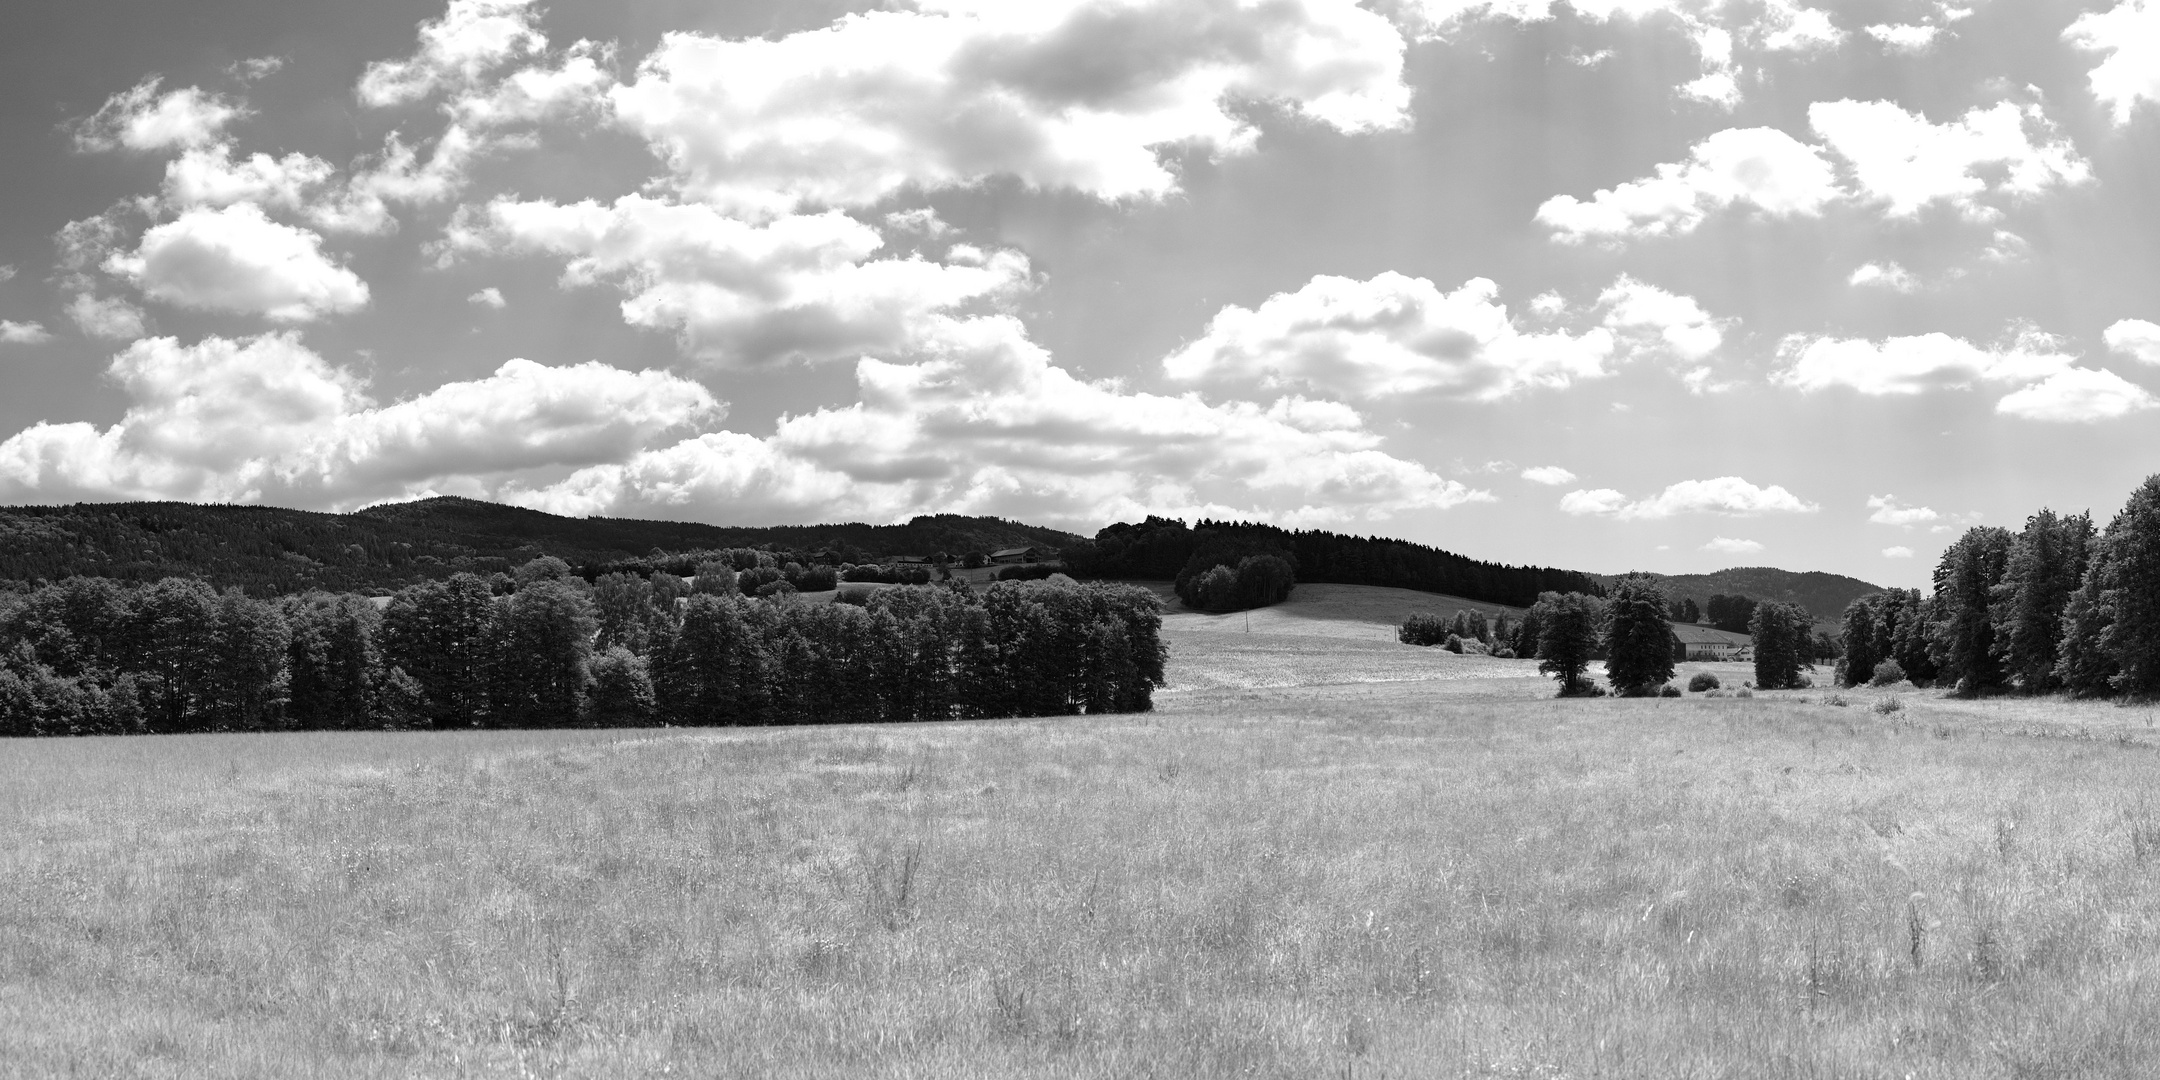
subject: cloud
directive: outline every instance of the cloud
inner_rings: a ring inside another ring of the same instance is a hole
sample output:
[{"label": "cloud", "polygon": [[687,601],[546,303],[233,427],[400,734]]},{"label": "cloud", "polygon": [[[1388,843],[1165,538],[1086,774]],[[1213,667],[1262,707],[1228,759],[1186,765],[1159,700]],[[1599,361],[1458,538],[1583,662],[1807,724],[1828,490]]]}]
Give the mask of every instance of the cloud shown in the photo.
[{"label": "cloud", "polygon": [[1870,523],[1898,526],[1910,526],[1937,520],[1941,515],[1932,509],[1924,506],[1914,507],[1901,505],[1894,495],[1869,496],[1866,505],[1875,511],[1868,519]]},{"label": "cloud", "polygon": [[0,343],[13,344],[40,344],[50,340],[52,336],[37,322],[18,322],[7,320],[0,320]]},{"label": "cloud", "polygon": [[1361,399],[1417,393],[1488,402],[1533,388],[1558,388],[1603,374],[1614,345],[1611,334],[1599,328],[1583,334],[1521,332],[1496,300],[1498,287],[1489,279],[1473,278],[1452,293],[1442,293],[1431,281],[1388,271],[1364,281],[1328,275],[1316,276],[1295,293],[1276,293],[1254,309],[1228,305],[1214,316],[1202,337],[1164,358],[1163,369],[1175,381],[1255,380],[1271,388],[1301,387]]},{"label": "cloud", "polygon": [[1831,167],[1819,151],[1773,128],[1749,128],[1718,131],[1693,147],[1686,162],[1659,164],[1653,176],[1596,192],[1587,203],[1565,194],[1548,199],[1537,211],[1536,220],[1554,232],[1554,240],[1569,244],[1595,240],[1613,241],[1690,233],[1711,213],[1735,205],[1746,205],[1772,216],[1813,216],[1840,194]]},{"label": "cloud", "polygon": [[2109,371],[2080,368],[2071,368],[2051,375],[2042,381],[2007,395],[1997,403],[1996,412],[2026,419],[2059,422],[2091,422],[2115,418],[2154,407],[2158,403],[2151,393]]},{"label": "cloud", "polygon": [[468,296],[467,303],[496,310],[502,310],[507,304],[499,288],[490,286],[478,291]]},{"label": "cloud", "polygon": [[544,52],[547,40],[534,24],[529,0],[452,0],[442,18],[419,25],[420,46],[414,55],[404,59],[371,63],[363,74],[356,91],[361,101],[377,108],[417,102],[439,91],[471,88],[489,73],[516,59]]},{"label": "cloud", "polygon": [[664,431],[719,417],[721,408],[701,386],[661,372],[626,372],[595,362],[554,369],[515,359],[484,379],[452,383],[410,400],[376,408],[356,376],[332,366],[287,332],[242,339],[211,337],[191,346],[166,337],[138,341],[115,357],[107,373],[131,402],[122,420],[102,431],[87,423],[37,424],[0,443],[0,494],[10,498],[174,498],[221,501],[275,500],[291,504],[340,507],[407,494],[452,480],[474,480],[542,466],[580,466],[627,457]]},{"label": "cloud", "polygon": [[1570,514],[1609,516],[1622,520],[1657,520],[1687,513],[1709,513],[1733,516],[1753,516],[1766,513],[1809,513],[1820,509],[1816,504],[1807,503],[1780,486],[1758,487],[1735,475],[1706,480],[1688,480],[1672,484],[1657,494],[1634,502],[1612,488],[1570,492],[1561,499],[1560,509]]},{"label": "cloud", "polygon": [[272,222],[253,203],[237,203],[219,210],[196,209],[148,230],[133,255],[114,255],[105,262],[105,269],[138,285],[150,298],[188,308],[260,315],[279,322],[299,322],[356,309],[368,303],[369,289],[357,276],[323,256],[315,233]]},{"label": "cloud", "polygon": [[2160,365],[2160,326],[2146,320],[2125,319],[2111,325],[2104,331],[2104,341],[2110,350],[2128,356],[2146,364]]},{"label": "cloud", "polygon": [[221,207],[245,203],[297,213],[318,227],[339,232],[380,233],[396,226],[379,196],[350,181],[339,184],[336,167],[321,159],[293,152],[277,158],[258,152],[236,161],[230,144],[221,143],[191,148],[167,164],[162,196],[167,208],[179,211],[200,207]]},{"label": "cloud", "polygon": [[120,298],[100,298],[90,293],[78,293],[69,301],[68,312],[71,319],[83,333],[92,337],[110,340],[130,340],[144,336],[146,330],[145,313],[132,304]]},{"label": "cloud", "polygon": [[1855,287],[1883,288],[1894,292],[1910,294],[1918,289],[1920,282],[1909,272],[1895,261],[1880,264],[1872,262],[1866,263],[1855,269],[1848,278],[1848,284]]},{"label": "cloud", "polygon": [[777,216],[805,206],[866,206],[902,189],[962,186],[1003,174],[1039,188],[1067,188],[1104,199],[1157,198],[1177,190],[1177,179],[1156,154],[1175,145],[1227,156],[1251,150],[1259,132],[1234,103],[1258,100],[1348,133],[1406,126],[1409,91],[1400,78],[1405,44],[1391,23],[1348,0],[1288,0],[1260,5],[1228,0],[1112,5],[1070,0],[1016,4],[983,0],[926,0],[913,11],[875,11],[843,17],[828,28],[779,37],[725,40],[697,33],[667,33],[630,82],[608,93],[616,118],[670,164],[675,185],[688,197],[740,212]]},{"label": "cloud", "polygon": [[1625,340],[1633,340],[1643,347],[1661,349],[1682,360],[1695,361],[1709,356],[1721,346],[1724,338],[1719,327],[1692,297],[1674,294],[1622,273],[1599,297],[1598,305],[1607,309],[1602,324]]},{"label": "cloud", "polygon": [[1572,483],[1577,480],[1577,476],[1567,469],[1557,466],[1538,466],[1524,469],[1520,474],[1522,478],[1541,485],[1556,486]]},{"label": "cloud", "polygon": [[822,360],[902,347],[928,315],[1016,295],[1031,285],[1027,259],[1014,251],[987,252],[956,244],[942,263],[919,259],[873,259],[884,243],[877,230],[837,211],[752,224],[726,216],[713,208],[629,195],[606,207],[590,200],[570,205],[498,200],[464,246],[473,250],[539,251],[569,257],[563,280],[570,285],[612,284],[628,295],[620,310],[630,325],[675,331],[687,355],[729,366],[755,366],[788,359]]},{"label": "cloud", "polygon": [[2062,38],[2085,50],[2106,55],[2088,74],[2089,84],[2096,100],[2109,107],[2115,124],[2128,124],[2139,101],[2160,103],[2160,4],[2147,0],[2122,0],[2106,12],[2086,12],[2070,24]]},{"label": "cloud", "polygon": [[127,91],[111,96],[95,114],[72,125],[73,139],[78,150],[92,152],[125,149],[141,152],[203,145],[217,140],[228,125],[248,114],[244,107],[223,97],[191,86],[158,95],[161,79],[153,75]]},{"label": "cloud", "polygon": [[1905,546],[1892,546],[1881,549],[1881,555],[1886,558],[1909,559],[1914,557],[1914,552],[1912,548]]},{"label": "cloud", "polygon": [[1873,24],[1865,27],[1865,32],[1884,46],[1886,51],[1895,53],[1912,54],[1923,52],[1932,46],[1940,32],[1940,27],[1929,25],[1901,24]]},{"label": "cloud", "polygon": [[1807,51],[1831,48],[1841,43],[1847,35],[1832,23],[1827,13],[1819,9],[1806,8],[1786,0],[1766,0],[1762,19],[1753,29],[1759,47],[1767,51]]},{"label": "cloud", "polygon": [[276,55],[243,59],[227,65],[225,70],[228,75],[245,82],[255,81],[281,70],[286,62],[284,58]]},{"label": "cloud", "polygon": [[1872,396],[1916,394],[1935,389],[1968,388],[1985,383],[2030,384],[2071,368],[2073,357],[2053,351],[2053,341],[2028,333],[2009,346],[1985,349],[1939,332],[1916,336],[1892,337],[1879,342],[1804,335],[1789,336],[1778,349],[1787,366],[1772,375],[1772,382],[1810,393],[1841,386]]},{"label": "cloud", "polygon": [[1702,550],[1721,554],[1750,554],[1762,551],[1765,546],[1757,541],[1717,536],[1702,545]]},{"label": "cloud", "polygon": [[12,280],[18,273],[17,269],[12,265],[0,265],[0,283]]},{"label": "cloud", "polygon": [[2050,187],[2082,184],[2091,178],[2090,166],[2067,140],[2059,138],[2036,104],[2022,108],[2006,100],[1986,109],[1974,108],[1960,120],[1938,125],[1889,101],[1846,101],[1812,103],[1808,111],[1811,128],[1851,166],[1859,197],[1879,202],[1892,217],[1913,217],[1930,203],[1945,202],[1974,220],[1990,220],[1995,212],[1977,201],[1987,193],[2032,196]]},{"label": "cloud", "polygon": [[1492,497],[1377,449],[1379,441],[1346,406],[1291,397],[1264,408],[1247,401],[1208,406],[1196,397],[1127,393],[1113,383],[1085,383],[1056,366],[1009,316],[939,321],[912,363],[863,358],[857,365],[859,403],[785,418],[769,439],[728,432],[706,434],[508,497],[555,512],[758,520],[862,520],[920,512],[987,513],[1072,523],[1099,522],[1154,512],[1234,513],[1288,522],[1373,520],[1412,509],[1441,509]]}]

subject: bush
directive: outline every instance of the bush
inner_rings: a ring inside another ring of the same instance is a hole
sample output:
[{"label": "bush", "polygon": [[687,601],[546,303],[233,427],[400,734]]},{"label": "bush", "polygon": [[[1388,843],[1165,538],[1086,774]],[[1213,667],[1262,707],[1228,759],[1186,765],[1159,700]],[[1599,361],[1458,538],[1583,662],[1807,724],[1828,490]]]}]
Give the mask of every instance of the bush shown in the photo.
[{"label": "bush", "polygon": [[1059,567],[1045,564],[1031,564],[1005,566],[996,573],[995,581],[1034,581],[1046,579],[1060,572]]},{"label": "bush", "polygon": [[1902,701],[1895,696],[1885,698],[1875,703],[1872,707],[1873,711],[1882,715],[1890,715],[1900,712],[1904,707]]},{"label": "bush", "polygon": [[1884,687],[1894,685],[1907,679],[1905,672],[1895,659],[1885,659],[1874,666],[1869,682],[1871,687]]},{"label": "bush", "polygon": [[1593,698],[1607,696],[1607,691],[1589,677],[1576,677],[1562,686],[1557,696],[1564,698]]},{"label": "bush", "polygon": [[794,585],[783,578],[766,582],[757,588],[755,595],[762,598],[768,598],[791,595],[798,591]]},{"label": "bush", "polygon": [[1436,614],[1428,613],[1418,613],[1410,615],[1398,630],[1398,640],[1405,644],[1427,647],[1443,643],[1450,632],[1450,623]]},{"label": "bush", "polygon": [[1687,688],[1690,692],[1714,691],[1720,688],[1721,682],[1715,674],[1710,672],[1698,672],[1690,678]]},{"label": "bush", "polygon": [[1464,649],[1464,644],[1461,637],[1451,632],[1444,641],[1443,646],[1447,651],[1460,655]]},{"label": "bush", "polygon": [[1669,683],[1662,686],[1659,692],[1659,697],[1670,698],[1678,698],[1683,696],[1683,692],[1678,687]]},{"label": "bush", "polygon": [[1743,685],[1734,695],[1742,698],[1751,698],[1753,695],[1752,688]]}]

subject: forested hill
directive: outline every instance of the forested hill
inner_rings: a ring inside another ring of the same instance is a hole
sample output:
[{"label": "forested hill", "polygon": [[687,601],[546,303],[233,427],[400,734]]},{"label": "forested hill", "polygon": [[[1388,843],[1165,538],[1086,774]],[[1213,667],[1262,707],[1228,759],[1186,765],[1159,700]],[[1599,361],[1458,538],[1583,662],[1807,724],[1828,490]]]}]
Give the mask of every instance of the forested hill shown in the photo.
[{"label": "forested hill", "polygon": [[[1884,587],[1849,577],[1823,572],[1797,572],[1767,567],[1741,567],[1706,574],[1656,575],[1674,601],[1687,598],[1706,608],[1710,595],[1742,595],[1758,601],[1773,600],[1798,604],[1820,620],[1837,620],[1852,599],[1882,591]],[[1614,576],[1600,574],[1600,580],[1609,584]]]},{"label": "forested hill", "polygon": [[1076,535],[999,519],[948,515],[922,516],[902,525],[847,524],[763,527],[725,527],[676,522],[564,517],[527,509],[454,497],[440,497],[339,515],[257,506],[133,503],[0,507],[0,581],[57,580],[76,575],[147,581],[169,576],[198,577],[220,588],[238,584],[257,596],[319,588],[340,591],[384,589],[467,570],[488,574],[549,554],[584,569],[645,558],[657,551],[673,553],[739,547],[834,553],[843,561],[860,562],[902,555],[962,554],[1015,546],[1067,547],[1083,540]]},{"label": "forested hill", "polygon": [[1065,560],[1077,577],[1183,580],[1219,564],[1234,566],[1247,555],[1276,554],[1288,557],[1298,582],[1371,585],[1427,591],[1515,606],[1528,606],[1543,591],[1603,592],[1595,577],[1575,571],[1484,562],[1429,546],[1391,538],[1355,536],[1315,530],[1291,531],[1260,524],[1202,521],[1189,529],[1182,521],[1151,517],[1140,523],[1118,523],[1101,530],[1091,542],[1065,549]]}]

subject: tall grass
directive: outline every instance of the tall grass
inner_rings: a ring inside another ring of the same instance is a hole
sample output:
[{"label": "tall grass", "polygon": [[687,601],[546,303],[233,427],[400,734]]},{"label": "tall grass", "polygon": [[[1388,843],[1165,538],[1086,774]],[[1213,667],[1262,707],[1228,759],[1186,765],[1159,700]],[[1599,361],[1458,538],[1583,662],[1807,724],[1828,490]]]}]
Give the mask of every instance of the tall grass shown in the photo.
[{"label": "tall grass", "polygon": [[1433,683],[1173,696],[1156,715],[923,727],[738,731],[602,740],[570,733],[46,741],[0,746],[11,795],[0,801],[0,1074],[128,1076],[1037,1076],[1976,1077],[2160,1075],[2160,757],[2134,740],[2042,738],[1779,698],[1578,702],[1435,697]]}]

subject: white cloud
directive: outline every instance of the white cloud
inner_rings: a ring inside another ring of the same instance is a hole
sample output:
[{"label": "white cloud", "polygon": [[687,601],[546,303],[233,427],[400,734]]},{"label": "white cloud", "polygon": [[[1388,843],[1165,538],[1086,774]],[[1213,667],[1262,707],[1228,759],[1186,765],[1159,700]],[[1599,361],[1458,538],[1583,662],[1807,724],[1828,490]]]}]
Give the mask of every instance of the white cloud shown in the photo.
[{"label": "white cloud", "polygon": [[1633,340],[1645,347],[1662,349],[1683,360],[1696,361],[1711,355],[1721,346],[1724,338],[1718,325],[1692,297],[1674,294],[1622,273],[1599,297],[1598,305],[1607,309],[1602,324],[1625,340]]},{"label": "white cloud", "polygon": [[574,286],[610,282],[628,294],[621,313],[632,325],[676,331],[686,354],[739,367],[792,358],[821,361],[903,346],[927,316],[977,302],[1000,300],[1028,288],[1031,274],[1025,257],[1009,250],[988,254],[958,245],[945,264],[919,259],[873,259],[885,243],[877,230],[836,211],[751,224],[725,216],[714,208],[629,195],[611,205],[497,201],[487,208],[485,225],[465,243],[470,247],[541,251],[570,257],[563,279]]},{"label": "white cloud", "polygon": [[1879,496],[1870,496],[1865,504],[1875,512],[1868,518],[1870,523],[1898,526],[1910,526],[1937,520],[1941,515],[1932,509],[1924,506],[1906,506],[1901,504],[1894,495],[1887,494]]},{"label": "white cloud", "polygon": [[51,336],[39,322],[18,322],[0,319],[0,343],[13,344],[40,344],[50,340]]},{"label": "white cloud", "polygon": [[1916,336],[1892,337],[1880,342],[1799,335],[1786,338],[1778,350],[1788,365],[1772,376],[1772,382],[1809,392],[1844,386],[1867,395],[1911,395],[1934,389],[1966,388],[1985,383],[2028,385],[2069,369],[2074,358],[2053,350],[2053,341],[2037,335],[2023,335],[2012,345],[1988,350],[1939,332]]},{"label": "white cloud", "polygon": [[1912,548],[1905,546],[1892,546],[1882,549],[1881,553],[1883,557],[1888,558],[1909,559],[1914,557],[1914,552]]},{"label": "white cloud", "polygon": [[1884,45],[1886,51],[1909,54],[1923,52],[1933,44],[1940,32],[1940,27],[1929,25],[1901,24],[1874,24],[1865,27],[1866,33]]},{"label": "white cloud", "polygon": [[131,399],[121,421],[103,431],[87,423],[38,424],[0,443],[0,493],[10,498],[177,498],[234,502],[274,498],[282,502],[339,507],[542,466],[577,466],[625,458],[670,429],[719,417],[721,408],[701,386],[661,372],[627,372],[594,362],[556,369],[513,359],[488,378],[448,384],[417,398],[378,408],[366,399],[360,379],[327,363],[289,332],[238,340],[211,337],[188,347],[169,337],[138,341],[115,357],[107,374]]},{"label": "white cloud", "polygon": [[1355,412],[1337,404],[1285,399],[1266,409],[1246,401],[1210,406],[1196,397],[1125,393],[1113,383],[1086,383],[1055,366],[1012,318],[937,320],[939,332],[924,338],[922,359],[904,364],[866,358],[858,363],[859,404],[786,418],[767,440],[730,432],[707,434],[612,465],[593,467],[553,485],[512,494],[516,501],[560,512],[682,516],[738,520],[891,518],[929,509],[1072,522],[1111,520],[1151,512],[1231,512],[1302,524],[1376,519],[1411,509],[1448,507],[1491,497],[1382,452]]},{"label": "white cloud", "polygon": [[1253,310],[1231,304],[1215,314],[1202,337],[1164,358],[1164,370],[1173,380],[1255,380],[1271,388],[1302,387],[1361,399],[1423,393],[1488,402],[1530,388],[1558,388],[1603,374],[1614,345],[1611,333],[1597,328],[1581,335],[1521,332],[1497,300],[1497,285],[1485,278],[1472,279],[1452,293],[1443,293],[1430,281],[1389,271],[1364,281],[1328,275],[1316,276],[1295,293],[1276,293]]},{"label": "white cloud", "polygon": [[219,210],[197,209],[147,231],[133,255],[113,255],[104,268],[137,284],[151,298],[183,307],[260,315],[280,322],[298,322],[356,309],[368,302],[369,289],[356,275],[322,255],[317,234],[270,221],[253,203],[237,203]]},{"label": "white cloud", "polygon": [[2116,125],[2128,124],[2139,101],[2160,103],[2160,4],[2147,0],[2122,0],[2106,12],[2087,12],[2071,23],[2062,37],[2080,48],[2107,55],[2090,71],[2088,78],[2094,97],[2109,108]]},{"label": "white cloud", "polygon": [[236,161],[230,144],[221,143],[191,148],[167,165],[163,189],[165,206],[180,211],[198,207],[223,207],[244,202],[297,213],[318,227],[340,232],[379,233],[396,226],[380,197],[353,183],[338,184],[336,167],[321,159],[293,152],[277,158],[258,152]]},{"label": "white cloud", "polygon": [[228,75],[245,82],[255,81],[281,70],[286,62],[284,58],[276,55],[243,59],[227,65],[225,69]]},{"label": "white cloud", "polygon": [[1764,550],[1764,545],[1757,541],[1716,536],[1702,545],[1702,550],[1716,553],[1731,554],[1750,554]]},{"label": "white cloud", "polygon": [[70,318],[86,335],[107,340],[130,340],[141,337],[146,333],[145,314],[132,304],[120,298],[101,298],[89,293],[79,293],[72,298],[68,307]]},{"label": "white cloud", "polygon": [[1881,288],[1900,293],[1912,293],[1920,287],[1917,278],[1895,261],[1885,263],[1866,263],[1855,269],[1848,278],[1848,284],[1855,287]]},{"label": "white cloud", "polygon": [[2126,318],[2111,325],[2104,331],[2104,341],[2110,350],[2133,358],[2143,363],[2160,365],[2160,326],[2145,320]]},{"label": "white cloud", "polygon": [[85,152],[125,149],[142,152],[203,145],[217,140],[228,125],[248,114],[242,105],[192,86],[158,95],[161,78],[151,76],[127,91],[111,96],[96,113],[72,126],[75,146]]},{"label": "white cloud", "polygon": [[1834,47],[1844,40],[1845,34],[1833,24],[1827,13],[1819,9],[1806,8],[1787,0],[1766,0],[1763,19],[1753,29],[1758,38],[1759,47],[1768,51],[1807,51]]},{"label": "white cloud", "polygon": [[1693,147],[1686,162],[1660,164],[1654,176],[1596,192],[1587,203],[1565,194],[1548,199],[1537,211],[1537,220],[1554,231],[1554,239],[1564,243],[1683,234],[1694,230],[1711,212],[1741,203],[1773,216],[1814,215],[1839,194],[1832,169],[1820,152],[1771,127],[1719,131]]},{"label": "white cloud", "polygon": [[2066,139],[2059,138],[2037,105],[2022,107],[2007,101],[1986,109],[1974,108],[1960,120],[1938,125],[1891,102],[1846,100],[1813,103],[1809,108],[1810,125],[1832,150],[1849,162],[1861,197],[1882,203],[1890,216],[1911,217],[1933,202],[1945,202],[1975,220],[1990,220],[1996,212],[1977,201],[1988,193],[2032,196],[2050,187],[2076,185],[2091,179],[2090,166]]},{"label": "white cloud", "polygon": [[876,11],[846,16],[827,28],[770,39],[723,40],[697,33],[670,33],[640,66],[636,80],[609,91],[615,115],[668,161],[684,194],[740,212],[779,214],[810,205],[869,205],[905,187],[941,188],[1007,174],[1035,187],[1072,189],[1106,199],[1159,197],[1177,189],[1176,177],[1157,159],[1157,150],[1175,145],[1234,155],[1254,146],[1258,130],[1230,105],[1259,99],[1349,133],[1407,125],[1409,91],[1400,79],[1404,41],[1388,21],[1348,0],[1283,0],[1265,5],[1228,0],[1116,5],[1060,0],[1018,4],[980,0],[925,0],[915,11]]},{"label": "white cloud", "polygon": [[1522,478],[1541,485],[1557,486],[1575,482],[1578,476],[1561,466],[1538,466],[1526,468],[1520,474]]},{"label": "white cloud", "polygon": [[546,38],[535,26],[529,0],[451,0],[442,18],[419,25],[420,47],[413,56],[401,60],[370,63],[356,87],[362,102],[378,108],[416,102],[440,90],[455,91],[475,86],[483,77],[518,58],[540,54],[546,47]]},{"label": "white cloud", "polygon": [[1817,504],[1807,503],[1780,486],[1759,487],[1735,475],[1705,480],[1688,480],[1672,484],[1657,494],[1632,502],[1613,488],[1571,492],[1561,498],[1560,509],[1570,514],[1611,516],[1621,520],[1662,519],[1685,513],[1711,513],[1732,516],[1753,516],[1766,513],[1804,513],[1819,510]]},{"label": "white cloud", "polygon": [[2150,392],[2109,371],[2080,368],[2072,368],[2054,374],[2042,381],[2007,395],[1998,402],[1996,412],[2028,419],[2058,422],[2090,422],[2115,418],[2154,407],[2158,403]]},{"label": "white cloud", "polygon": [[12,265],[0,265],[0,283],[12,280],[18,273],[17,269]]},{"label": "white cloud", "polygon": [[490,286],[478,291],[468,296],[466,301],[470,304],[500,310],[506,306],[506,302],[499,288]]}]

